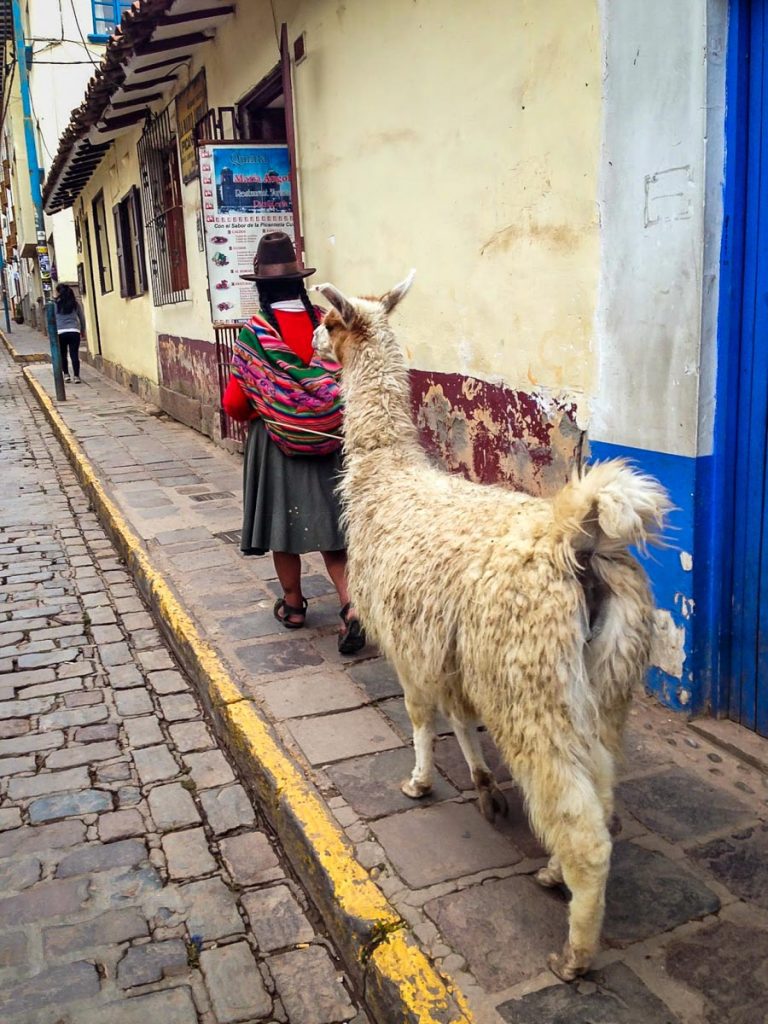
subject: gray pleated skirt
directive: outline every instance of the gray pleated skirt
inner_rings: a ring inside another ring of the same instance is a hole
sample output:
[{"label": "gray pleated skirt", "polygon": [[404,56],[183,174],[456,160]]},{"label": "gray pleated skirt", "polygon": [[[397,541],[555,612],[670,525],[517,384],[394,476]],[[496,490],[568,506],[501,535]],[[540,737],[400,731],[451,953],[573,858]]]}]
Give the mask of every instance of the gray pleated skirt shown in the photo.
[{"label": "gray pleated skirt", "polygon": [[250,424],[244,455],[243,522],[240,547],[245,555],[264,555],[268,550],[299,554],[316,551],[336,551],[346,547],[340,523],[340,506],[335,490],[341,469],[341,451],[329,456],[286,456],[269,437],[262,422],[256,418]]}]

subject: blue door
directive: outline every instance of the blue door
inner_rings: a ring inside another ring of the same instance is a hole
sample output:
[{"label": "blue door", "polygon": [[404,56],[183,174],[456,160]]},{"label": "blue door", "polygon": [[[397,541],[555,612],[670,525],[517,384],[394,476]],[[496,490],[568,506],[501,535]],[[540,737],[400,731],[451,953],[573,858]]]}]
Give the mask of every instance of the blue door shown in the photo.
[{"label": "blue door", "polygon": [[733,197],[731,221],[726,218],[726,231],[733,231],[730,309],[735,362],[731,385],[735,392],[735,415],[732,421],[733,491],[733,552],[730,613],[730,642],[727,646],[724,669],[729,717],[764,736],[768,736],[768,170],[768,2],[762,0],[732,4],[732,16],[740,21],[739,31],[730,35],[737,52],[730,54],[728,99],[730,128],[728,132],[727,179]]}]

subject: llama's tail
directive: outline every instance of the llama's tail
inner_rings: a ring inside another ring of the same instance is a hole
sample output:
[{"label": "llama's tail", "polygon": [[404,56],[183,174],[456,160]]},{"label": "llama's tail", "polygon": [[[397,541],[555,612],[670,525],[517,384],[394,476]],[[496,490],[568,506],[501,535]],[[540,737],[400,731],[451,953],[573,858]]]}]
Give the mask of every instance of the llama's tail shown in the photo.
[{"label": "llama's tail", "polygon": [[642,549],[649,543],[660,544],[667,514],[673,509],[667,493],[655,478],[636,471],[626,460],[612,460],[595,464],[574,476],[554,500],[554,532],[558,552],[565,566],[575,567],[581,554],[612,554],[634,544]]}]

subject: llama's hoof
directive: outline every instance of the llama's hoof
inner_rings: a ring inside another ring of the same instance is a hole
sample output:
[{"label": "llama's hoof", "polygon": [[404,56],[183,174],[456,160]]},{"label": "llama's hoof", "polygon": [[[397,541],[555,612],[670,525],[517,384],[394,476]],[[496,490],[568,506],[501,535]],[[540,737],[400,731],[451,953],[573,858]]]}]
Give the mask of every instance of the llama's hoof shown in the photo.
[{"label": "llama's hoof", "polygon": [[614,811],[608,823],[609,834],[613,837],[618,836],[622,831],[623,825],[620,816]]},{"label": "llama's hoof", "polygon": [[590,966],[591,958],[585,954],[574,953],[567,943],[562,954],[551,953],[547,959],[547,964],[550,970],[560,979],[565,982],[572,982],[578,977],[586,973]]},{"label": "llama's hoof", "polygon": [[479,806],[485,818],[492,824],[498,814],[504,817],[508,815],[508,804],[504,794],[495,784],[479,789],[478,796]]},{"label": "llama's hoof", "polygon": [[415,782],[409,778],[401,784],[401,791],[408,797],[412,799],[419,799],[429,794],[432,789],[432,785]]},{"label": "llama's hoof", "polygon": [[548,888],[554,888],[563,884],[563,880],[562,873],[558,870],[554,870],[548,866],[538,870],[534,876],[537,883],[542,886]]}]

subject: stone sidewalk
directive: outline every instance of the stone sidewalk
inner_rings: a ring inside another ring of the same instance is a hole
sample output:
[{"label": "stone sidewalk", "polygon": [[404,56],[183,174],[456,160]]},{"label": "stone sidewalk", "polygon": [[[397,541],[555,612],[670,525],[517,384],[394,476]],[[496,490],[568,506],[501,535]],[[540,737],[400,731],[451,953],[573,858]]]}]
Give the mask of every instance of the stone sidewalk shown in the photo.
[{"label": "stone sidewalk", "polygon": [[17,362],[50,362],[50,350],[48,336],[43,334],[26,324],[18,324],[14,323],[10,334],[0,330],[0,339],[5,342],[5,346]]},{"label": "stone sidewalk", "polygon": [[0,353],[0,770],[0,1019],[5,1024],[126,1024],[226,1024],[237,1021],[277,1021],[304,1024],[367,1021],[306,896],[205,721],[199,701],[169,654],[18,370],[4,353]]},{"label": "stone sidewalk", "polygon": [[[499,768],[511,805],[510,817],[494,829],[479,815],[457,743],[444,726],[436,753],[442,777],[430,798],[416,806],[397,787],[410,768],[409,728],[399,687],[386,663],[370,648],[351,661],[340,658],[335,650],[336,602],[315,558],[307,558],[308,629],[299,634],[282,631],[270,612],[278,588],[269,559],[243,559],[236,546],[240,518],[240,460],[180,424],[150,413],[132,396],[85,367],[84,383],[59,410],[93,464],[98,475],[205,636],[227,662],[234,679],[274,727],[285,746],[322,793],[367,867],[439,969],[457,980],[480,1024],[601,1021],[613,1024],[752,1024],[766,1019],[768,936],[768,789],[764,775],[640,697],[629,721],[629,754],[618,795],[625,829],[615,849],[602,952],[590,977],[570,987],[561,985],[544,968],[546,953],[563,945],[566,907],[561,893],[538,889],[530,877],[543,862],[510,777]],[[34,367],[34,376],[52,393],[50,368]]]}]

